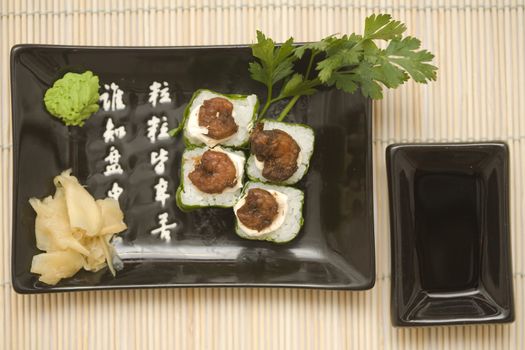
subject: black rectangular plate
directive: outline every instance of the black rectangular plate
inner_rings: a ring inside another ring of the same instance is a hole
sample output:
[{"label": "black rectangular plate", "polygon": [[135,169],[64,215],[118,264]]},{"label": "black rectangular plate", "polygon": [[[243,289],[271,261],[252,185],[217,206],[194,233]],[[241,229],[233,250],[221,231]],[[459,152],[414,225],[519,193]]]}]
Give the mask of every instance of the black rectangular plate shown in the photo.
[{"label": "black rectangular plate", "polygon": [[[315,150],[309,173],[297,186],[305,191],[304,226],[298,237],[290,243],[281,245],[264,242],[244,240],[235,235],[232,209],[203,209],[184,214],[175,206],[174,193],[179,181],[180,160],[184,145],[181,138],[163,141],[171,156],[166,166],[172,197],[167,204],[169,215],[180,223],[169,244],[148,233],[156,225],[156,216],[161,206],[154,201],[153,185],[157,178],[149,163],[149,153],[159,145],[150,145],[145,137],[146,120],[153,115],[166,114],[171,128],[177,124],[192,93],[201,87],[225,93],[254,93],[263,98],[265,94],[264,87],[250,78],[247,67],[252,55],[248,47],[118,48],[21,45],[13,48],[11,56],[14,152],[14,172],[12,277],[14,290],[21,293],[121,288],[223,286],[297,287],[358,290],[372,288],[375,278],[372,190],[371,103],[359,94],[349,95],[333,89],[324,90],[311,97],[301,99],[287,120],[309,124],[316,130]],[[110,182],[101,175],[108,147],[102,140],[104,122],[110,115],[117,124],[125,124],[129,135],[116,143],[122,154],[121,163],[125,172],[119,179],[126,189],[120,200],[129,229],[120,235],[124,241],[116,247],[124,262],[124,269],[113,278],[106,268],[96,273],[82,271],[52,287],[41,284],[30,270],[32,257],[39,252],[35,245],[34,226],[35,214],[27,202],[30,197],[42,198],[55,192],[51,179],[65,169],[73,167],[73,172],[96,198],[104,197]],[[42,102],[44,92],[67,71],[81,72],[89,69],[100,77],[101,84],[116,82],[124,92],[125,111],[108,113],[101,110],[91,117],[82,129],[70,130],[46,112]],[[148,103],[148,87],[154,81],[169,81],[172,103],[154,108]]]},{"label": "black rectangular plate", "polygon": [[391,314],[393,324],[397,326],[415,326],[474,323],[512,322],[514,318],[508,202],[508,148],[504,143],[426,144],[402,144],[389,146],[386,152],[390,200],[392,255],[392,289]]}]

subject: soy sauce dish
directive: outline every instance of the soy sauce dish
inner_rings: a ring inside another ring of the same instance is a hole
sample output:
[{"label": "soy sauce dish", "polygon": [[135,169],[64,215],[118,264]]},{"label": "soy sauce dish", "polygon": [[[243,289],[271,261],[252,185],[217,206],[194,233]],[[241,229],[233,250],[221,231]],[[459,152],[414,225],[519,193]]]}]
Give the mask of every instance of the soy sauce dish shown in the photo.
[{"label": "soy sauce dish", "polygon": [[487,143],[411,144],[397,144],[389,146],[386,151],[390,205],[392,264],[391,310],[392,322],[395,326],[420,326],[475,323],[501,323],[514,321],[514,314],[509,223],[509,193],[508,147],[503,142]]}]

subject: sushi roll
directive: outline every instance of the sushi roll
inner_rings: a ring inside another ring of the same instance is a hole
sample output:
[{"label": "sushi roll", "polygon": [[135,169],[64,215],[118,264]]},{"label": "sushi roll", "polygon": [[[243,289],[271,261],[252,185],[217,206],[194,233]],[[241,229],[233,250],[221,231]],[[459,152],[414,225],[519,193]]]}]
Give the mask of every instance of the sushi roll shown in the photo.
[{"label": "sushi roll", "polygon": [[239,148],[247,145],[250,133],[253,127],[259,104],[256,94],[248,95],[222,94],[204,89],[200,89],[194,93],[184,113],[184,136],[186,145],[190,147],[201,146],[213,147],[220,144],[229,147]]},{"label": "sushi roll", "polygon": [[313,153],[314,145],[314,134],[313,129],[306,125],[281,122],[270,120],[263,120],[253,129],[250,139],[251,154],[247,163],[247,173],[250,180],[287,185],[291,185],[296,183],[301,180],[308,170],[310,159]]},{"label": "sushi roll", "polygon": [[227,150],[217,146],[213,148],[208,147],[188,149],[183,153],[181,165],[181,178],[176,197],[177,204],[181,210],[185,211],[205,207],[232,207],[236,202],[242,190],[244,172],[245,158],[244,153],[240,151]]},{"label": "sushi roll", "polygon": [[290,241],[296,237],[300,230],[303,223],[302,212],[304,197],[303,192],[295,188],[268,184],[256,182],[248,182],[245,186],[241,196],[234,207],[234,211],[236,218],[236,233],[242,238],[254,240],[264,240],[276,243],[285,243]]}]

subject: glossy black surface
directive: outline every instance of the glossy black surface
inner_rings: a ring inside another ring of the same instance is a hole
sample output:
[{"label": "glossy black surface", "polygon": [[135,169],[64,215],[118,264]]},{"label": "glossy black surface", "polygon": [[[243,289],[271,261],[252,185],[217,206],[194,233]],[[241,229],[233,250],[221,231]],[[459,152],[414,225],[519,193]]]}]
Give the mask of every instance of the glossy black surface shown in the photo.
[{"label": "glossy black surface", "polygon": [[[367,289],[373,286],[375,278],[373,225],[371,137],[371,103],[359,94],[351,95],[329,89],[299,101],[288,120],[307,123],[315,129],[316,143],[309,173],[298,185],[306,194],[304,211],[305,225],[297,238],[289,244],[278,245],[267,242],[242,240],[233,231],[233,211],[226,209],[203,209],[188,214],[180,212],[174,202],[174,193],[179,181],[179,166],[183,143],[180,138],[161,143],[171,152],[167,166],[171,197],[167,204],[169,214],[180,223],[169,244],[150,235],[149,231],[156,226],[155,217],[161,206],[154,201],[153,185],[157,178],[149,163],[149,152],[160,145],[150,145],[145,135],[146,120],[154,114],[166,114],[171,128],[177,124],[192,93],[199,88],[207,88],[226,93],[255,93],[264,98],[264,88],[248,76],[249,49],[245,47],[181,48],[104,48],[17,46],[12,51],[13,130],[14,140],[14,193],[12,275],[14,290],[25,293],[92,289],[175,286],[278,286],[346,289]],[[53,192],[52,178],[63,170],[73,166],[74,172],[96,197],[104,197],[112,180],[101,175],[108,146],[102,140],[104,124],[110,115],[117,125],[126,124],[128,135],[116,143],[122,154],[121,163],[126,174],[118,178],[126,189],[120,200],[129,229],[121,235],[124,241],[116,246],[126,265],[114,279],[106,269],[96,273],[82,271],[52,288],[39,283],[36,275],[29,273],[32,256],[37,253],[34,235],[34,213],[27,202],[30,197],[45,197]],[[89,69],[99,75],[102,84],[116,81],[124,91],[125,111],[111,113],[99,112],[91,117],[82,129],[70,130],[45,111],[42,100],[45,90],[67,71],[82,71]],[[154,108],[147,102],[148,87],[154,80],[170,82],[172,103]]]},{"label": "glossy black surface", "polygon": [[504,143],[488,143],[452,144],[401,144],[388,146],[386,153],[390,201],[392,264],[391,316],[395,326],[417,326],[449,324],[512,322],[514,318],[508,203],[508,148]]}]

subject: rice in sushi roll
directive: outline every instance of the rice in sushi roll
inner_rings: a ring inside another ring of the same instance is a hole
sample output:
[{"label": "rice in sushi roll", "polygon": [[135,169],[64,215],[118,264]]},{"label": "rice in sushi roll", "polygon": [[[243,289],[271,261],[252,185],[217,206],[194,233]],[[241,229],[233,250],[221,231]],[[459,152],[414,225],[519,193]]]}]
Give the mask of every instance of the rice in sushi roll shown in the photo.
[{"label": "rice in sushi roll", "polygon": [[306,125],[289,123],[270,120],[262,120],[254,129],[250,138],[251,148],[252,153],[249,158],[247,164],[247,173],[250,180],[287,185],[291,185],[296,183],[301,180],[308,170],[310,159],[313,153],[314,145],[314,133],[312,128]]},{"label": "rice in sushi roll", "polygon": [[238,148],[247,145],[251,131],[253,127],[259,105],[259,103],[256,95],[221,94],[210,90],[200,89],[194,93],[184,113],[184,136],[186,145],[190,147],[201,146],[213,147],[219,144],[225,146]]},{"label": "rice in sushi roll", "polygon": [[241,193],[244,173],[245,157],[243,152],[224,149],[220,147],[211,148],[205,147],[200,148],[188,149],[183,153],[181,165],[181,178],[176,198],[179,208],[185,211],[205,207],[232,207],[236,202]]},{"label": "rice in sushi roll", "polygon": [[295,188],[268,184],[256,182],[248,182],[245,186],[241,196],[234,207],[234,211],[236,218],[236,233],[242,238],[254,240],[264,240],[276,243],[285,243],[290,241],[296,237],[300,230],[303,223],[302,210],[304,199],[304,192]]}]

